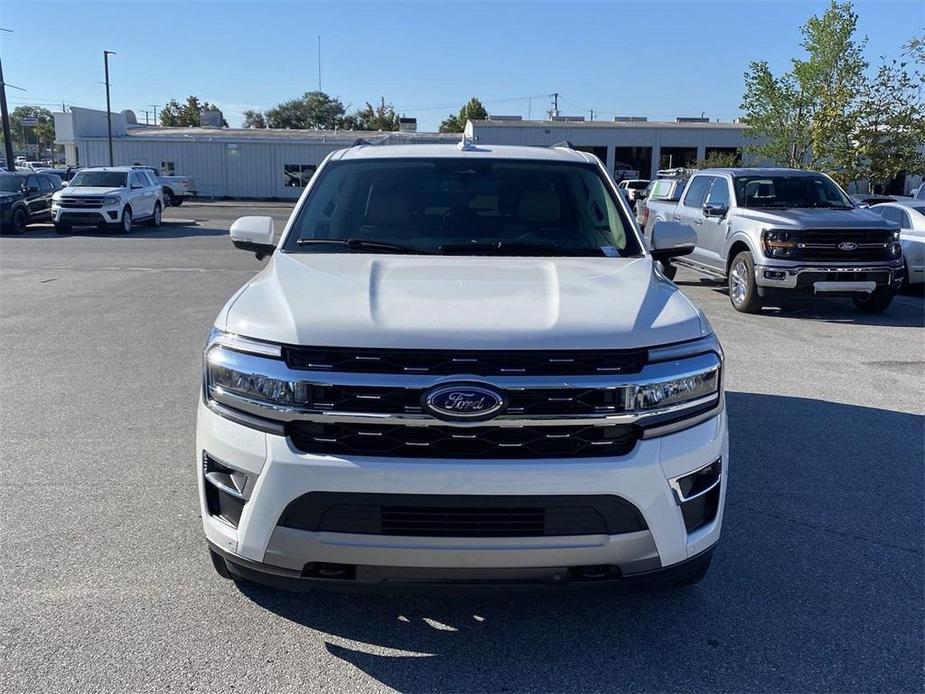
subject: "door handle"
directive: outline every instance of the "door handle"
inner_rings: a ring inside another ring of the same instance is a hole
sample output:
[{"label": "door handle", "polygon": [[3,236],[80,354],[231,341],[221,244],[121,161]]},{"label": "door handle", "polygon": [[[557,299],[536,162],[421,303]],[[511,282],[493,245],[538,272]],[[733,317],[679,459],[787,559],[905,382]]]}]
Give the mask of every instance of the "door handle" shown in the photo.
[{"label": "door handle", "polygon": [[697,224],[698,226],[703,224],[703,220],[701,219],[697,219],[695,222],[696,226]]},{"label": "door handle", "polygon": [[680,216],[675,214],[675,215],[672,216],[673,221],[680,221]]}]

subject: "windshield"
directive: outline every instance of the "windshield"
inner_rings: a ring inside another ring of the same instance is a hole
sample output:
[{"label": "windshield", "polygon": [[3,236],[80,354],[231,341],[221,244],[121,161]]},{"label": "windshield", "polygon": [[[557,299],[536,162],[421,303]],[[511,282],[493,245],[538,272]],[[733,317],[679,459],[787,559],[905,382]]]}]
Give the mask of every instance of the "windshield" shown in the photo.
[{"label": "windshield", "polygon": [[20,192],[24,181],[24,177],[13,175],[2,175],[0,178],[0,191],[7,192]]},{"label": "windshield", "polygon": [[469,157],[335,162],[326,166],[298,215],[285,245],[288,251],[324,253],[363,252],[480,255],[566,255],[611,256],[639,255],[642,251],[628,221],[624,219],[612,190],[594,165],[522,160],[473,160]]},{"label": "windshield", "polygon": [[117,188],[126,187],[126,172],[98,171],[85,171],[77,173],[70,183],[70,187],[94,187]]},{"label": "windshield", "polygon": [[739,206],[751,208],[769,208],[824,207],[853,208],[853,204],[834,182],[824,176],[818,175],[775,175],[773,176],[738,176],[734,178],[736,198]]}]

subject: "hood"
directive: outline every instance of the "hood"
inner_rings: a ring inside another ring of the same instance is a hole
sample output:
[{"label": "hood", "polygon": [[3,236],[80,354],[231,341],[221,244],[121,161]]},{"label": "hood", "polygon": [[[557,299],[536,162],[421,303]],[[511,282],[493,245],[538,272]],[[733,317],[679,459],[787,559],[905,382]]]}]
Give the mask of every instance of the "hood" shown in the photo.
[{"label": "hood", "polygon": [[70,197],[94,196],[113,195],[119,195],[125,190],[120,187],[104,187],[82,186],[75,187],[67,186],[57,192]]},{"label": "hood", "polygon": [[24,195],[20,192],[12,191],[0,191],[0,201],[8,203],[19,199],[23,199]]},{"label": "hood", "polygon": [[737,208],[736,217],[751,220],[770,227],[799,229],[810,228],[826,228],[889,229],[893,226],[877,213],[864,209],[837,210],[821,208],[803,208],[764,210],[752,208]]},{"label": "hood", "polygon": [[215,324],[220,328],[254,338],[300,345],[407,348],[516,349],[614,349],[650,346],[699,338],[711,330],[699,310],[671,283],[653,272],[651,258],[538,258],[275,253],[267,267],[230,300]]}]

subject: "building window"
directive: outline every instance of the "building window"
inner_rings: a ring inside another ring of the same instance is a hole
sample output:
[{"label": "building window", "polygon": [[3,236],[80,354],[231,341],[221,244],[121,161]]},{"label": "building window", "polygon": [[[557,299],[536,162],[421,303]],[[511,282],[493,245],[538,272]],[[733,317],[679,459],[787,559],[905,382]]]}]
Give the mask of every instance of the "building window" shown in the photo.
[{"label": "building window", "polygon": [[174,176],[176,171],[175,162],[171,161],[162,161],[160,167],[161,175],[166,176]]},{"label": "building window", "polygon": [[651,175],[652,147],[615,147],[614,176],[616,180],[624,180],[630,178],[648,179]]},{"label": "building window", "polygon": [[316,165],[294,164],[286,164],[284,167],[284,185],[287,187],[305,187],[313,175],[317,167]]}]

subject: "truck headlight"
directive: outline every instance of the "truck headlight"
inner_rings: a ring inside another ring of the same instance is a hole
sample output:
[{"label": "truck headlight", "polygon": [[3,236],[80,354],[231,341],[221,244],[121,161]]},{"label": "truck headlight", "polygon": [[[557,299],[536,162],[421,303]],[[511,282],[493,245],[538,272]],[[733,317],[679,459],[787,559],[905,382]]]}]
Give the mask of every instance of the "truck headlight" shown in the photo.
[{"label": "truck headlight", "polygon": [[120,198],[117,196],[107,196],[102,199],[103,205],[110,206],[114,206],[120,204]]},{"label": "truck headlight", "polygon": [[796,236],[793,232],[769,230],[762,233],[762,241],[765,253],[770,257],[778,257],[785,258],[794,255],[798,246]]},{"label": "truck headlight", "polygon": [[631,393],[633,410],[642,413],[651,410],[656,410],[693,401],[711,400],[719,396],[719,365],[714,368],[698,373],[660,382],[634,386]]}]

